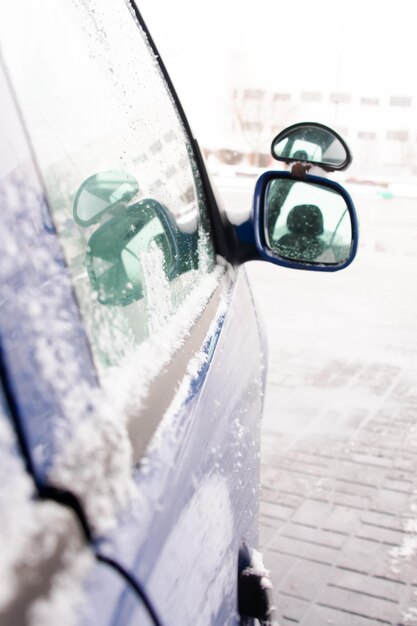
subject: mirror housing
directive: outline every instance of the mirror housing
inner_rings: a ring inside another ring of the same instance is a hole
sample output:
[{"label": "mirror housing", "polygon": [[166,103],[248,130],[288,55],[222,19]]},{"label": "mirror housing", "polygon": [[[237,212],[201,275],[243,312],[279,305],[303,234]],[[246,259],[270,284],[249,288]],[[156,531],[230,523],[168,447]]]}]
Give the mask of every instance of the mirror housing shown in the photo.
[{"label": "mirror housing", "polygon": [[277,135],[271,144],[271,154],[277,160],[288,163],[301,162],[316,165],[327,171],[344,170],[349,166],[352,160],[352,155],[345,141],[333,130],[328,127],[318,123],[308,122],[293,125],[287,128]]},{"label": "mirror housing", "polygon": [[286,267],[318,271],[336,271],[347,267],[353,260],[356,254],[358,241],[358,226],[356,212],[350,196],[339,184],[321,177],[306,175],[302,178],[298,178],[288,172],[268,171],[258,179],[255,190],[253,217],[253,224],[256,247],[261,259]]}]

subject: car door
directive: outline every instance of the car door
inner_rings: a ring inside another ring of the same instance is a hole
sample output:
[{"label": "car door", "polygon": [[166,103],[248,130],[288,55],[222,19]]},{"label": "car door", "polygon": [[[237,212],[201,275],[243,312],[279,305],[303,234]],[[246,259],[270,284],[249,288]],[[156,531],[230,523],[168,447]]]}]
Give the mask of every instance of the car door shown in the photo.
[{"label": "car door", "polygon": [[0,539],[1,558],[0,575],[2,583],[0,598],[0,624],[6,626],[22,626],[28,624],[47,624],[58,623],[64,626],[88,626],[118,624],[142,624],[146,626],[156,626],[145,604],[132,586],[111,566],[98,560],[87,542],[78,518],[72,509],[47,498],[40,499],[33,479],[27,471],[14,428],[12,413],[6,398],[6,394],[0,382],[0,450],[1,458],[0,511],[1,532]]},{"label": "car door", "polygon": [[[244,271],[238,274],[216,255],[213,220],[197,163],[192,139],[132,4],[123,0],[90,1],[67,0],[35,7],[27,1],[2,12],[0,32],[4,59],[45,192],[40,194],[36,173],[20,164],[3,198],[2,225],[7,243],[2,271],[1,337],[5,372],[13,399],[15,419],[28,464],[40,491],[75,508],[101,561],[113,566],[154,606],[163,624],[238,624],[237,601],[238,556],[242,542],[256,547],[259,473],[259,422],[262,406],[264,359],[256,313]],[[3,129],[13,154],[15,138],[8,125]]]}]

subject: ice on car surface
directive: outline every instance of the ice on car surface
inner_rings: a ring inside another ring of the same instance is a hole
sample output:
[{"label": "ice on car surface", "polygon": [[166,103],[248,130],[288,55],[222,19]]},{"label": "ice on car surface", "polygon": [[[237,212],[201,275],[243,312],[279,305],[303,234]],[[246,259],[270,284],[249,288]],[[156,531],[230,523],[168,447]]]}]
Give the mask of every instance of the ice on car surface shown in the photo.
[{"label": "ice on car surface", "polygon": [[[53,503],[36,500],[33,482],[27,473],[20,458],[13,433],[0,402],[0,528],[0,579],[2,583],[0,590],[0,622],[6,618],[11,623],[21,623],[22,618],[30,626],[47,626],[58,623],[67,626],[77,623],[84,598],[84,584],[93,562],[93,557],[84,542],[77,522],[71,511]],[[53,561],[55,568],[48,567]]]}]

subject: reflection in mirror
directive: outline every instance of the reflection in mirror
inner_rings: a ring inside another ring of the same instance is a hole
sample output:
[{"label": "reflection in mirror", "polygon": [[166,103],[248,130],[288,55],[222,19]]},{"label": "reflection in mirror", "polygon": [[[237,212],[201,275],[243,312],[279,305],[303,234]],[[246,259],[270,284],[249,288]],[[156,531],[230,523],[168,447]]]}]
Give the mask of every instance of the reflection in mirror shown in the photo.
[{"label": "reflection in mirror", "polygon": [[108,171],[95,174],[84,181],[78,190],[73,203],[73,212],[75,221],[82,226],[86,226],[98,222],[101,216],[109,210],[114,210],[121,204],[128,202],[135,196],[138,191],[138,184],[136,179],[131,175],[122,171]]},{"label": "reflection in mirror", "polygon": [[277,160],[292,161],[300,161],[312,163],[323,166],[327,169],[343,169],[350,163],[351,157],[346,145],[340,137],[332,130],[324,126],[313,123],[308,123],[304,124],[297,124],[285,130],[276,137],[272,144],[272,154]]},{"label": "reflection in mirror", "polygon": [[86,252],[86,267],[90,283],[100,304],[111,306],[126,306],[145,297],[146,273],[152,265],[154,276],[159,272],[161,281],[171,281],[185,273],[198,268],[198,235],[195,203],[187,204],[188,210],[176,221],[168,209],[153,198],[143,199],[129,206],[128,204],[138,192],[138,183],[134,177],[124,171],[106,171],[91,176],[82,183],[75,196],[73,207],[74,220],[89,232],[92,225],[99,225],[89,237]]},{"label": "reflection in mirror", "polygon": [[172,259],[171,243],[166,233],[163,225],[153,206],[139,203],[128,208],[124,215],[117,216],[107,221],[97,230],[93,233],[89,241],[86,261],[88,274],[93,288],[98,293],[98,300],[101,304],[125,306],[143,297],[143,290],[144,282],[141,255],[150,252],[152,241],[163,249],[164,269],[168,267]]},{"label": "reflection in mirror", "polygon": [[88,242],[86,261],[87,270],[90,281],[100,303],[109,306],[117,305],[126,306],[144,297],[146,264],[151,256],[156,266],[161,263],[164,279],[172,280],[187,271],[198,267],[198,242],[197,233],[183,233],[177,228],[168,211],[156,200],[146,199],[134,204],[106,221],[92,234]]},{"label": "reflection in mirror", "polygon": [[345,199],[337,190],[309,182],[285,178],[272,180],[268,183],[265,199],[265,232],[267,244],[272,252],[277,256],[290,260],[307,263],[314,263],[328,265],[343,264],[350,257],[353,237],[353,230],[349,211]]}]

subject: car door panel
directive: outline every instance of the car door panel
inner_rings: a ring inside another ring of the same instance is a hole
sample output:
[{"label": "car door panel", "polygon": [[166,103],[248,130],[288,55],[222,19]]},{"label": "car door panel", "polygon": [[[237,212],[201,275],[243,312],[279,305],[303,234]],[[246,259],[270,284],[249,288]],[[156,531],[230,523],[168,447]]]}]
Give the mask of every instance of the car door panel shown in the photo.
[{"label": "car door panel", "polygon": [[[207,369],[209,365],[207,357],[216,345],[219,329],[212,333],[210,329],[214,321],[219,317],[218,312],[221,302],[221,294],[227,287],[228,280],[225,275],[209,300],[204,310],[192,328],[188,337],[159,373],[150,383],[139,418],[135,410],[128,422],[128,432],[132,446],[133,464],[139,463],[160,421],[160,416],[164,415],[172,403],[178,388],[188,371],[190,362],[201,350],[201,367]],[[201,375],[191,381],[195,392],[205,376]]]},{"label": "car door panel", "polygon": [[[174,606],[180,623],[193,623],[199,614],[200,624],[211,623],[207,611],[220,617],[212,623],[230,623],[222,619],[236,619],[236,584],[238,552],[243,539],[251,546],[257,545],[257,506],[259,483],[259,418],[261,411],[264,365],[261,354],[254,311],[245,273],[241,272],[236,284],[229,295],[228,310],[224,320],[220,319],[221,331],[210,365],[198,392],[166,414],[158,432],[157,442],[148,450],[144,464],[138,468],[137,482],[141,496],[138,505],[139,524],[133,515],[122,531],[120,526],[98,543],[98,551],[111,558],[118,558],[127,570],[147,582],[150,597],[158,600],[158,608],[163,619],[169,619]],[[246,312],[243,323],[240,311]]]},{"label": "car door panel", "polygon": [[25,626],[29,624],[47,624],[58,623],[63,626],[109,626],[115,624],[128,626],[139,623],[144,626],[156,626],[139,593],[116,569],[107,563],[99,561],[87,541],[79,519],[71,508],[50,500],[39,499],[33,478],[27,472],[13,427],[13,422],[0,379],[0,452],[1,456],[0,517],[1,526],[0,545],[1,560],[0,571],[2,586],[0,597],[0,626]]}]

